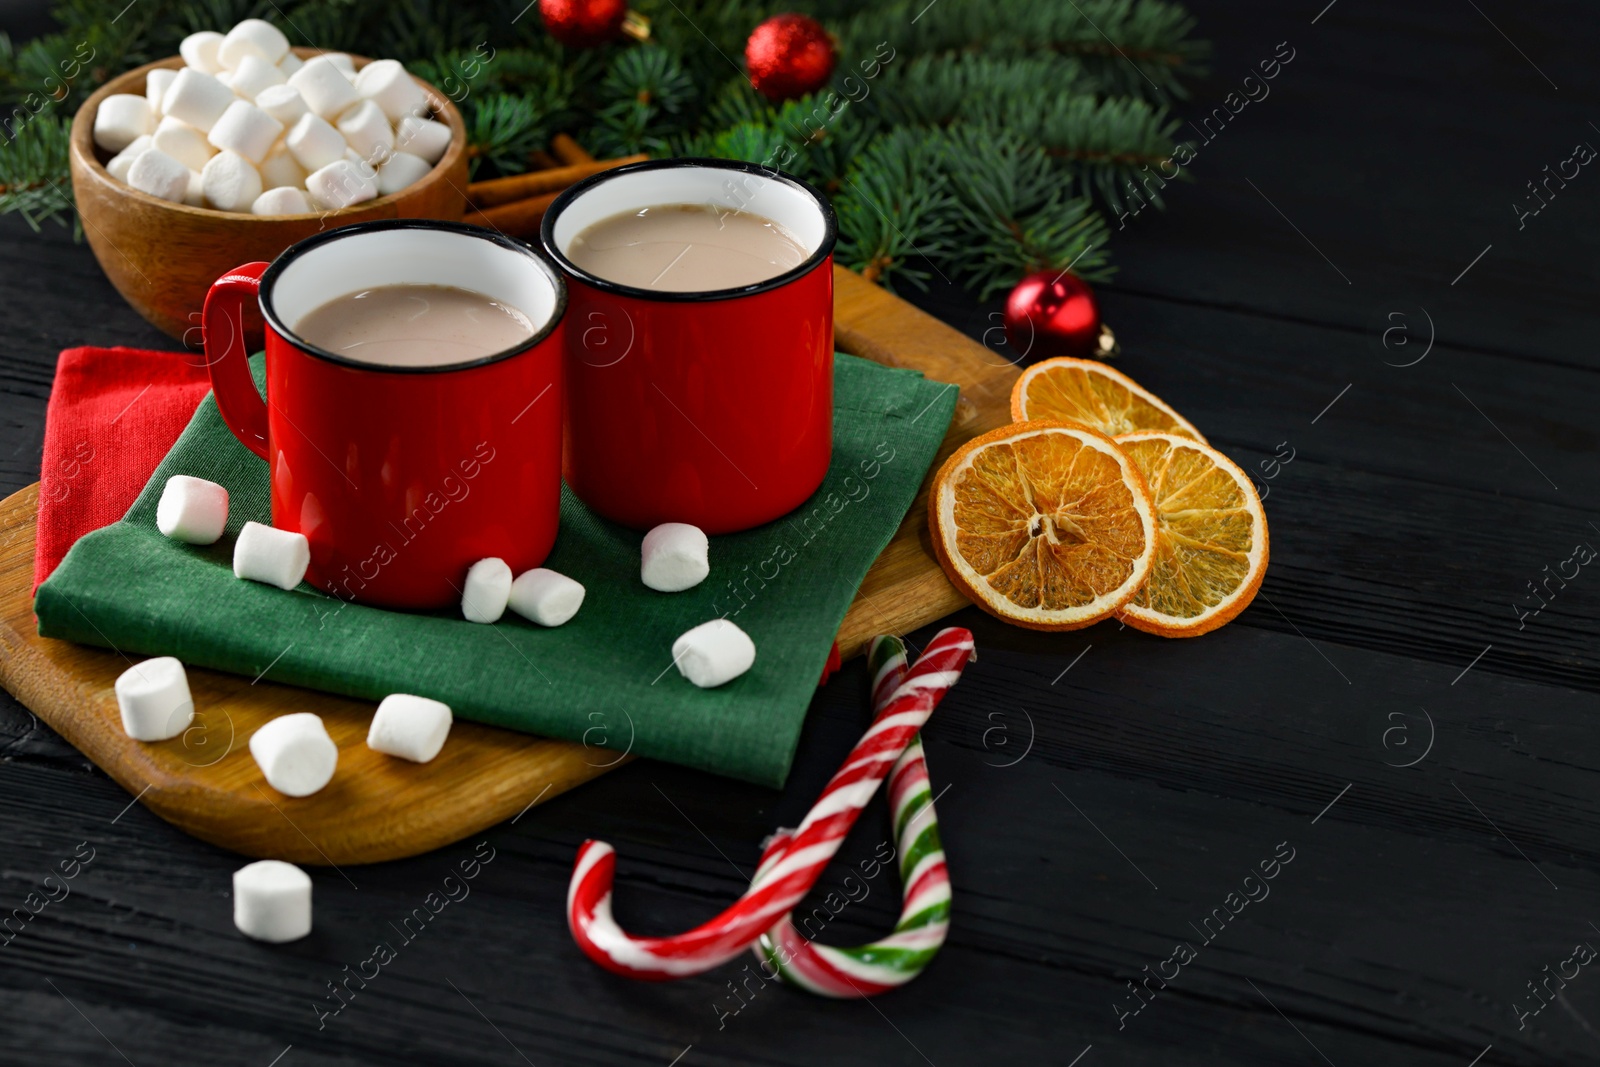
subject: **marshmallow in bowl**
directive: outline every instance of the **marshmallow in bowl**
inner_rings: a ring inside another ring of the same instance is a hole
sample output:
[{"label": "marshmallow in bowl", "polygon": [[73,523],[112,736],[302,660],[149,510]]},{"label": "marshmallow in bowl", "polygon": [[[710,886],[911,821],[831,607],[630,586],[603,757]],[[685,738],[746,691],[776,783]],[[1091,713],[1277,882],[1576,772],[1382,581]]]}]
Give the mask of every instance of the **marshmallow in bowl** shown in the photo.
[{"label": "marshmallow in bowl", "polygon": [[152,135],[151,146],[164,152],[183,163],[191,170],[202,170],[207,162],[217,151],[200,131],[176,118],[168,116],[162,118]]},{"label": "marshmallow in bowl", "polygon": [[378,168],[378,191],[380,196],[387,195],[398,192],[423,178],[432,168],[431,164],[417,156],[404,152],[395,152]]},{"label": "marshmallow in bowl", "polygon": [[221,71],[225,68],[217,55],[225,35],[214,31],[199,31],[184,38],[179,47],[180,54],[187,67],[204,73],[213,74]]},{"label": "marshmallow in bowl", "polygon": [[404,117],[398,123],[396,134],[396,149],[417,156],[432,164],[437,163],[448,147],[452,138],[452,133],[449,125],[412,114]]},{"label": "marshmallow in bowl", "polygon": [[289,186],[279,186],[265,191],[253,202],[250,208],[251,214],[259,216],[275,216],[313,213],[314,209],[305,192],[300,188]]},{"label": "marshmallow in bowl", "polygon": [[275,84],[265,88],[254,97],[256,105],[280,122],[287,128],[291,128],[310,110],[296,88],[286,84]]},{"label": "marshmallow in bowl", "polygon": [[128,170],[128,184],[139,191],[176,203],[182,203],[190,190],[190,169],[181,162],[153,147],[140,153],[133,161]]},{"label": "marshmallow in bowl", "polygon": [[[263,195],[283,186],[299,189],[311,210],[336,209],[395,194],[422,180],[447,151],[453,135],[449,125],[426,117],[449,106],[431,95],[395,60],[372,60],[358,72],[350,54],[324,51],[304,60],[295,54],[281,31],[262,19],[246,19],[225,34],[207,31],[188,35],[180,46],[183,68],[153,68],[146,75],[142,94],[116,94],[98,107],[93,134],[110,176],[129,185],[135,160],[151,146],[185,166],[191,176],[184,183],[170,166],[149,160],[140,171],[145,191],[176,202],[231,212],[266,213],[299,212],[297,198]],[[262,187],[252,198],[247,174],[231,163],[224,169],[236,180],[227,192],[206,193],[204,168],[219,150],[239,155],[255,169]],[[406,156],[378,173],[404,147]],[[342,161],[356,166],[327,167]]]},{"label": "marshmallow in bowl", "polygon": [[266,61],[257,55],[248,55],[233,69],[229,84],[235,94],[247,100],[254,101],[262,91],[268,88],[285,84],[287,79],[278,67]]},{"label": "marshmallow in bowl", "polygon": [[243,19],[224,36],[217,49],[217,59],[223,67],[235,71],[247,57],[254,56],[269,64],[277,64],[289,50],[289,44],[285,35],[272,24],[260,19]]},{"label": "marshmallow in bowl", "polygon": [[378,195],[376,176],[370,167],[341,158],[309,174],[306,180],[306,189],[312,200],[321,207],[336,210],[373,199]]},{"label": "marshmallow in bowl", "polygon": [[215,123],[237,99],[229,87],[212,75],[193,68],[186,68],[179,71],[165,93],[162,103],[162,113],[180,120],[208,133]]},{"label": "marshmallow in bowl", "polygon": [[381,163],[394,150],[394,133],[389,121],[377,104],[370,100],[364,100],[347,109],[339,119],[336,128],[359,158],[375,165]]},{"label": "marshmallow in bowl", "polygon": [[280,144],[275,146],[257,168],[261,178],[263,189],[268,190],[285,186],[293,188],[298,191],[303,190],[307,173],[301,166],[285,145]]},{"label": "marshmallow in bowl", "polygon": [[131,94],[114,94],[102,101],[96,112],[93,128],[93,138],[96,145],[109,152],[120,152],[142,135],[151,134],[155,128],[155,115],[146,96]]},{"label": "marshmallow in bowl", "polygon": [[331,121],[336,119],[348,108],[362,99],[339,67],[325,56],[319,56],[308,61],[288,79],[288,83],[298,90],[313,113]]},{"label": "marshmallow in bowl", "polygon": [[250,210],[254,202],[263,192],[262,178],[252,163],[234,152],[224,151],[212,157],[201,170],[203,191],[206,202],[220,210],[241,212]]},{"label": "marshmallow in bowl", "polygon": [[308,113],[302,116],[288,132],[284,143],[299,164],[310,174],[335,161],[343,158],[346,145],[342,136],[332,125],[318,115]]},{"label": "marshmallow in bowl", "polygon": [[236,152],[254,164],[261,162],[283,131],[283,125],[260,108],[244,100],[235,100],[215,123],[209,133],[209,142],[218,149]]},{"label": "marshmallow in bowl", "polygon": [[165,92],[177,75],[177,71],[163,68],[157,68],[150,71],[146,78],[146,98],[155,114],[160,115],[162,102]]},{"label": "marshmallow in bowl", "polygon": [[137,156],[152,146],[153,139],[152,135],[142,135],[111,159],[106,165],[107,172],[119,181],[126,183],[128,172]]},{"label": "marshmallow in bowl", "polygon": [[424,107],[426,102],[423,90],[409,75],[401,63],[390,58],[371,62],[356,74],[354,86],[358,93],[378,106],[390,122],[396,122]]}]

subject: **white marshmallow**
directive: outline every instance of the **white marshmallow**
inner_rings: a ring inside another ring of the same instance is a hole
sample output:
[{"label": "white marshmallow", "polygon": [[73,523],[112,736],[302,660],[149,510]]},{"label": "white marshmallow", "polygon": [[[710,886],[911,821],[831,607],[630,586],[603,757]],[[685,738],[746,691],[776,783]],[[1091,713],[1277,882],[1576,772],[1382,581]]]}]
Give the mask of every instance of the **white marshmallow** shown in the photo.
[{"label": "white marshmallow", "polygon": [[[214,76],[218,81],[229,88],[232,93],[233,76],[231,71],[223,70],[216,73]],[[234,93],[236,97],[240,94]]]},{"label": "white marshmallow", "polygon": [[308,113],[300,118],[289,131],[285,139],[285,144],[298,163],[308,172],[314,172],[342,158],[347,146],[341,134],[329,123],[318,115]]},{"label": "white marshmallow", "polygon": [[261,19],[246,19],[235,25],[225,36],[218,46],[217,57],[222,66],[236,71],[247,57],[255,56],[270,64],[275,64],[290,50],[286,36],[273,25]]},{"label": "white marshmallow", "polygon": [[398,150],[418,156],[431,164],[439,161],[451,142],[452,132],[448,125],[414,115],[407,115],[399,121],[396,136],[396,146]]},{"label": "white marshmallow", "polygon": [[193,704],[183,664],[175,657],[159,657],[140,662],[124,671],[115,681],[114,688],[125,733],[133,739],[146,742],[166,740],[178,736],[188,729],[193,719]]},{"label": "white marshmallow", "polygon": [[158,68],[150,71],[146,79],[146,98],[154,112],[160,113],[162,102],[165,93],[177,75],[177,70]]},{"label": "white marshmallow", "polygon": [[418,156],[403,152],[396,152],[378,168],[378,190],[380,195],[388,195],[398,192],[420,180],[431,171],[432,165]]},{"label": "white marshmallow", "polygon": [[287,128],[291,128],[304,115],[309,113],[309,109],[297,90],[286,84],[276,84],[264,88],[255,98],[256,105],[283,124]]},{"label": "white marshmallow", "polygon": [[313,113],[331,121],[335,119],[346,109],[361,99],[342,71],[326,56],[319,56],[308,61],[288,79],[288,83],[298,90]]},{"label": "white marshmallow", "polygon": [[291,49],[278,63],[279,70],[287,77],[292,75],[304,65],[304,61]]},{"label": "white marshmallow", "polygon": [[215,31],[201,31],[185,37],[180,44],[179,49],[186,66],[202,73],[214,74],[222,70],[223,66],[218,57],[218,51],[224,39],[223,34]]},{"label": "white marshmallow", "polygon": [[254,202],[263,193],[263,181],[256,169],[248,160],[231,151],[223,151],[214,156],[206,163],[201,173],[205,199],[212,207],[222,211],[249,212]]},{"label": "white marshmallow", "polygon": [[286,147],[281,143],[272,149],[258,168],[263,187],[268,190],[281,187],[303,188],[306,172]]},{"label": "white marshmallow", "polygon": [[425,104],[425,97],[422,89],[396,60],[384,59],[372,62],[357,73],[354,85],[359,94],[376,104],[390,122],[397,122]]},{"label": "white marshmallow", "polygon": [[179,71],[163,97],[162,113],[176,118],[208,133],[220,117],[237,99],[229,87],[212,75],[194,68],[186,68]]},{"label": "white marshmallow", "polygon": [[209,132],[209,140],[216,148],[235,152],[249,160],[252,164],[260,163],[283,130],[283,125],[260,108],[244,100],[235,100],[217,121]]},{"label": "white marshmallow", "polygon": [[469,621],[479,623],[494,623],[502,616],[508,604],[513,581],[510,567],[500,558],[492,557],[477,561],[468,571],[463,588],[462,607],[463,616]]},{"label": "white marshmallow", "polygon": [[306,189],[314,201],[324,208],[337,209],[374,199],[377,195],[377,183],[375,174],[370,167],[341,158],[309,174],[306,179]]},{"label": "white marshmallow", "polygon": [[233,71],[228,83],[236,95],[252,101],[264,90],[271,87],[285,84],[287,79],[278,67],[255,55],[246,55]]},{"label": "white marshmallow", "polygon": [[296,866],[283,861],[268,859],[249,864],[233,873],[234,923],[240,932],[255,940],[271,943],[286,943],[306,936],[312,928],[312,883],[308,875]]},{"label": "white marshmallow", "polygon": [[681,674],[698,687],[709,688],[719,686],[745,673],[754,662],[756,651],[752,640],[735,624],[725,619],[715,619],[689,630],[679,637],[672,646],[674,662]]},{"label": "white marshmallow", "polygon": [[183,163],[152,147],[140,153],[128,168],[127,183],[138,190],[171,202],[183,202],[189,190],[190,170]]},{"label": "white marshmallow", "polygon": [[367,745],[376,751],[421,763],[429,762],[439,753],[446,739],[452,723],[451,709],[444,703],[423,697],[404,694],[391,694],[381,701],[373,718],[367,739]]},{"label": "white marshmallow", "polygon": [[138,155],[152,146],[153,139],[151,135],[142,135],[110,160],[106,165],[107,172],[119,181],[126,182],[129,169]]},{"label": "white marshmallow", "polygon": [[176,118],[169,116],[161,119],[152,136],[152,146],[164,152],[183,163],[189,170],[201,170],[212,156],[216,154],[216,150],[199,130]]},{"label": "white marshmallow", "polygon": [[236,577],[271,584],[285,590],[293,590],[302,580],[310,560],[309,543],[303,534],[278,529],[248,520],[241,529],[234,549],[233,566]]},{"label": "white marshmallow", "polygon": [[303,190],[297,187],[279,186],[265,191],[251,204],[250,211],[254,216],[274,216],[312,213],[314,209]]},{"label": "white marshmallow", "polygon": [[377,104],[370,100],[364,100],[345,111],[338,121],[336,128],[360,159],[376,166],[392,154],[394,145],[394,133],[389,121]]},{"label": "white marshmallow", "polygon": [[249,748],[268,783],[277,791],[291,797],[304,797],[319,791],[330,781],[336,768],[338,752],[320,717],[310,711],[279,716],[258,729],[250,738]]},{"label": "white marshmallow", "polygon": [[155,127],[155,115],[146,97],[133,94],[114,94],[104,99],[97,108],[93,128],[93,139],[97,146],[111,153],[120,152],[142,135],[151,134]]},{"label": "white marshmallow", "polygon": [[322,58],[331,63],[342,72],[348,75],[355,75],[355,69],[353,59],[349,54],[340,52],[324,52],[313,58]]},{"label": "white marshmallow", "polygon": [[184,205],[195,207],[206,207],[204,192],[204,181],[201,173],[192,169],[189,173],[188,187],[183,200]]},{"label": "white marshmallow", "polygon": [[167,537],[187,543],[205,545],[215,543],[224,531],[228,514],[229,496],[226,488],[210,480],[184,475],[172,475],[166,482],[158,505],[156,520],[159,531]]},{"label": "white marshmallow", "polygon": [[523,617],[542,626],[553,627],[567,623],[578,611],[585,596],[585,587],[576,581],[555,571],[544,568],[536,568],[523,573],[511,585],[509,596],[509,607]]},{"label": "white marshmallow", "polygon": [[647,587],[664,592],[677,592],[693,587],[705,579],[709,573],[709,545],[707,536],[696,526],[680,523],[665,523],[652,528],[644,537],[641,548],[641,579]]}]

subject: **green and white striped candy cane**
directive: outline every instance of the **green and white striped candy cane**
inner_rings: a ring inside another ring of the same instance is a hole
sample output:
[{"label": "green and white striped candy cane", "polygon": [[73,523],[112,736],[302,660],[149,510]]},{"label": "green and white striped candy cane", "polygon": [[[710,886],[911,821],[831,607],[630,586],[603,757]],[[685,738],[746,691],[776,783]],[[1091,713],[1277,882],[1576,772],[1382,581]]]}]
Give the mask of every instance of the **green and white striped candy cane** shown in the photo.
[{"label": "green and white striped candy cane", "polygon": [[[912,739],[889,772],[889,793],[904,900],[899,920],[890,936],[865,945],[841,948],[813,944],[796,929],[787,913],[762,935],[754,949],[785,981],[819,995],[838,998],[857,998],[879,994],[909,982],[929,964],[944,942],[949,928],[951,890],[920,734]],[[881,715],[904,680],[907,668],[906,648],[900,638],[886,635],[874,639],[869,654],[874,710]],[[768,843],[752,883],[757,883],[781,859],[790,839],[790,831],[780,830]]]}]

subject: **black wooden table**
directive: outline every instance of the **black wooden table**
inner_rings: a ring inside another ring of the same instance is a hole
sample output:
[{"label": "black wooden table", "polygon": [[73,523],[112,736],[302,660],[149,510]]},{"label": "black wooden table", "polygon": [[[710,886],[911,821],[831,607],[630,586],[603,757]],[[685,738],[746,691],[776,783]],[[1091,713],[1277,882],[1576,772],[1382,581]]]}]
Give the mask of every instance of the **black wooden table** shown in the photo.
[{"label": "black wooden table", "polygon": [[[241,861],[162,824],[11,700],[0,711],[0,911],[15,906],[84,841],[95,856],[64,898],[0,950],[0,1062],[7,1064],[824,1064],[1408,1064],[1416,1067],[1600,1062],[1600,977],[1583,964],[1600,944],[1599,573],[1546,582],[1580,544],[1600,545],[1600,360],[1594,345],[1600,254],[1600,175],[1589,169],[1529,194],[1583,143],[1600,146],[1594,10],[1573,0],[1426,0],[1415,4],[1194,2],[1216,54],[1213,76],[1183,110],[1196,124],[1195,183],[1169,189],[1170,211],[1132,216],[1117,236],[1118,282],[1101,290],[1131,373],[1174,404],[1260,480],[1272,525],[1272,565],[1258,600],[1235,624],[1197,641],[1165,641],[1106,624],[1071,635],[1034,635],[964,611],[982,655],[925,731],[955,887],[954,932],[935,966],[907,989],[868,1003],[830,1003],[762,982],[738,962],[700,979],[646,986],[606,975],[579,956],[561,916],[573,849],[588,835],[619,845],[619,918],[631,929],[671,932],[706,918],[743,891],[764,834],[801,814],[864,721],[863,668],[854,662],[815,697],[797,768],[782,795],[659,764],[637,763],[482,835],[494,857],[471,888],[336,1015],[318,1021],[327,993],[477,842],[381,867],[316,873],[317,931],[286,948],[248,943],[231,927],[228,875]],[[164,344],[113,294],[87,250],[54,228],[36,236],[14,218],[1,225],[0,478],[7,493],[35,479],[55,353],[80,343]],[[831,923],[827,941],[858,943],[888,930],[898,891],[885,882]],[[977,337],[994,325],[994,307],[941,291],[921,302]],[[1266,95],[1231,113],[1224,102],[1266,58],[1293,53]],[[843,859],[868,856],[887,831],[880,810],[864,819]],[[1246,883],[1265,861],[1276,878]]]}]

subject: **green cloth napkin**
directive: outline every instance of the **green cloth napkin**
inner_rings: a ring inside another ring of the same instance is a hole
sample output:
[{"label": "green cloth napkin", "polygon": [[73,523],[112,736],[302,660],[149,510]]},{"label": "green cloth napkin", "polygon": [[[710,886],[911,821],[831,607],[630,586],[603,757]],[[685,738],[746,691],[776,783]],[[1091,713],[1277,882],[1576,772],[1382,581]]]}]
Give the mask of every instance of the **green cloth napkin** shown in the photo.
[{"label": "green cloth napkin", "polygon": [[[35,596],[40,635],[117,648],[124,653],[172,655],[187,663],[373,700],[398,691],[445,701],[462,718],[544,735],[627,748],[632,752],[778,788],[786,778],[803,720],[836,633],[862,577],[898,528],[946,431],[958,394],[954,387],[842,354],[836,356],[834,445],[829,473],[816,495],[796,512],[758,529],[711,539],[711,576],[697,588],[669,595],[652,591],[639,581],[640,534],[597,517],[564,487],[559,539],[546,565],[585,584],[588,596],[576,618],[560,628],[543,629],[509,612],[494,626],[467,623],[455,613],[403,613],[343,602],[304,584],[289,592],[232,576],[233,541],[245,520],[270,521],[267,466],[233,439],[209,396],[123,520],[80,539]],[[696,689],[672,667],[671,643],[688,628],[725,613],[753,638],[758,655],[751,671],[716,690]],[[213,546],[193,546],[165,538],[155,528],[155,513],[163,485],[175,473],[207,478],[228,487],[231,502],[227,533]]]}]

